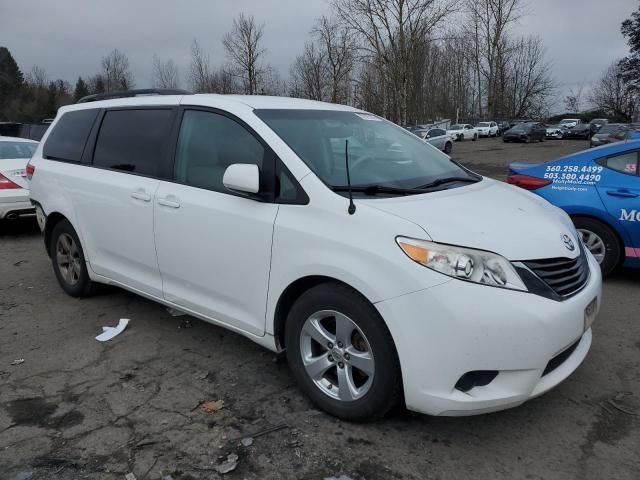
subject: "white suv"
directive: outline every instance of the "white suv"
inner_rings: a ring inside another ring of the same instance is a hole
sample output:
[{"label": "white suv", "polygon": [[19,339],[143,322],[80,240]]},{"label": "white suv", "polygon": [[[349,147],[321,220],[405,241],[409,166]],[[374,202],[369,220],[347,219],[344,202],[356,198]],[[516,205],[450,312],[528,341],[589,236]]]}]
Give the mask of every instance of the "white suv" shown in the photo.
[{"label": "white suv", "polygon": [[82,103],[62,108],[30,163],[31,196],[44,226],[45,245],[61,287],[72,296],[87,296],[96,283],[113,284],[239,333],[275,352],[285,349],[291,371],[301,388],[319,407],[339,417],[354,420],[383,415],[402,399],[410,410],[436,415],[465,415],[513,407],[552,388],[572,373],[584,359],[592,342],[591,326],[601,299],[601,271],[591,254],[585,250],[567,214],[531,193],[472,173],[411,133],[379,117],[350,107],[289,98],[184,94],[149,96]]}]

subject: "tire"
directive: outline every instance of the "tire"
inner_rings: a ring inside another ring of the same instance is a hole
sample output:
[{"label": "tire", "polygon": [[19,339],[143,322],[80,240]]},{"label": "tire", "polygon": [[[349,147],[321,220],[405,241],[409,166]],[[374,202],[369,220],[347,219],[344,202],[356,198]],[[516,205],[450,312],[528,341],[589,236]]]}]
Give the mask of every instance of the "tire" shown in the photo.
[{"label": "tire", "polygon": [[545,141],[545,137],[543,136],[540,138],[540,142],[544,142]]},{"label": "tire", "polygon": [[452,152],[452,143],[448,141],[447,141],[444,148],[444,153],[449,154]]},{"label": "tire", "polygon": [[622,259],[622,250],[620,242],[614,231],[606,224],[595,219],[586,217],[575,217],[572,219],[576,228],[580,233],[587,248],[593,253],[600,265],[603,276],[608,276],[618,267]]},{"label": "tire", "polygon": [[67,294],[73,297],[86,297],[91,295],[95,292],[96,285],[90,278],[87,269],[86,262],[83,250],[77,234],[71,224],[66,220],[62,220],[55,225],[52,231],[49,250],[55,275],[60,285]]},{"label": "tire", "polygon": [[472,141],[473,141],[475,142],[478,138],[478,134],[474,134],[473,139],[472,137]]},{"label": "tire", "polygon": [[[326,283],[317,286],[302,294],[292,307],[287,317],[285,328],[285,341],[288,362],[293,376],[303,391],[317,407],[332,415],[347,421],[360,421],[382,417],[398,404],[402,396],[401,371],[395,346],[386,325],[375,308],[359,294],[347,286],[335,283]],[[314,380],[308,370],[313,358],[317,359],[324,358],[325,362]],[[374,369],[370,376],[350,364],[356,357],[354,352],[360,353],[362,364]],[[342,330],[352,332],[342,338],[343,343],[339,343],[341,336],[336,337],[336,325],[343,325]],[[356,390],[350,390],[345,387],[348,377]],[[342,394],[352,395],[352,398],[339,398]],[[314,338],[328,342],[323,345]],[[320,329],[316,325],[320,324],[326,328]],[[368,355],[370,360],[362,361]]]}]

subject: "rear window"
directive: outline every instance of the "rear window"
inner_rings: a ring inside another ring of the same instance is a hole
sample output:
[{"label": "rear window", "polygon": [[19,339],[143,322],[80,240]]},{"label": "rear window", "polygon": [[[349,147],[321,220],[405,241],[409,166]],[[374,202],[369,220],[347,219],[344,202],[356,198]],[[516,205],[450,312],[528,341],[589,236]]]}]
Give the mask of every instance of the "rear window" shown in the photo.
[{"label": "rear window", "polygon": [[81,161],[86,142],[94,122],[98,113],[98,109],[88,109],[69,112],[65,113],[58,121],[49,135],[43,148],[43,156],[48,159],[75,162]]},{"label": "rear window", "polygon": [[5,159],[24,159],[31,158],[37,147],[37,143],[6,141],[0,141],[0,160]]},{"label": "rear window", "polygon": [[173,110],[169,109],[134,109],[130,110],[115,110],[106,112],[98,136],[94,152],[93,165],[100,167],[124,171],[159,178],[167,175],[163,170],[163,164],[166,158],[166,150],[165,146],[170,133]]}]

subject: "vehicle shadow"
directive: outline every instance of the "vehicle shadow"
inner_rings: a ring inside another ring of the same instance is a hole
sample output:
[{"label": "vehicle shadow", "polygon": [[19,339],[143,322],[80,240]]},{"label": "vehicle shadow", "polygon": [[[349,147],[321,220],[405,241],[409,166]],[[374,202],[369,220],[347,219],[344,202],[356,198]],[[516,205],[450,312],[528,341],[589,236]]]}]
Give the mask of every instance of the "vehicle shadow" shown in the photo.
[{"label": "vehicle shadow", "polygon": [[27,217],[13,220],[0,220],[0,239],[7,237],[13,238],[22,237],[29,237],[41,234],[35,217]]}]

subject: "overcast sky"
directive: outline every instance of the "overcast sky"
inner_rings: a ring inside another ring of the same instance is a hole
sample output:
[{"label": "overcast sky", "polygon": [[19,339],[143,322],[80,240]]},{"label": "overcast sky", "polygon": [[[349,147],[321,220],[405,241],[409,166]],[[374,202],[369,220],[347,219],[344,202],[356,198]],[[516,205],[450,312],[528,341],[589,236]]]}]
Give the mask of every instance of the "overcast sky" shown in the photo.
[{"label": "overcast sky", "polygon": [[[74,83],[78,75],[89,76],[99,72],[100,58],[116,47],[129,57],[137,88],[150,86],[153,55],[173,59],[179,66],[182,86],[187,87],[186,76],[188,69],[190,44],[195,37],[209,54],[214,65],[226,62],[221,42],[223,36],[230,28],[233,18],[241,12],[250,13],[265,24],[264,42],[268,52],[268,61],[285,77],[294,58],[302,49],[315,19],[329,10],[327,0],[111,0],[104,2],[90,0],[0,0],[0,46],[8,47],[22,70],[27,73],[34,65],[43,67],[51,79],[62,78]],[[588,87],[612,61],[626,55],[627,47],[620,33],[620,23],[638,7],[638,0],[525,0],[527,13],[515,29],[522,34],[537,34],[542,38],[553,66],[553,74],[561,86],[559,93],[561,97],[571,88],[583,84]]]}]

